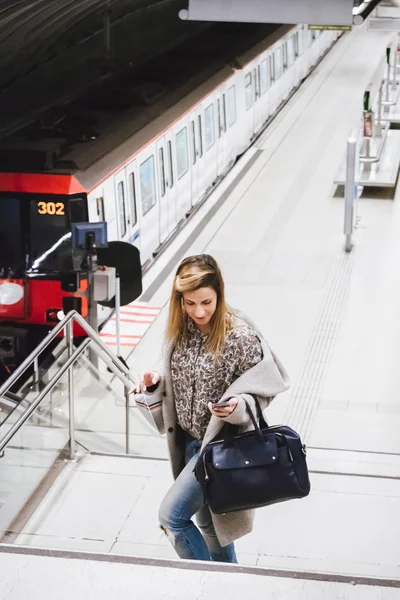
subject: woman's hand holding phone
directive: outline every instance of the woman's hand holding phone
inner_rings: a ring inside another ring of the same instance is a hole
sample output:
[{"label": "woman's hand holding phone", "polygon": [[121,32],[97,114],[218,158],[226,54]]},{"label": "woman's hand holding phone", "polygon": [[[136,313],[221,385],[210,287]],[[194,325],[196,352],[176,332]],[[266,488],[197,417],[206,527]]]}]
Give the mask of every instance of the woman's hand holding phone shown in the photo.
[{"label": "woman's hand holding phone", "polygon": [[212,415],[217,417],[222,418],[229,416],[235,409],[238,404],[238,398],[233,397],[225,401],[222,401],[215,403],[208,402],[208,407]]}]

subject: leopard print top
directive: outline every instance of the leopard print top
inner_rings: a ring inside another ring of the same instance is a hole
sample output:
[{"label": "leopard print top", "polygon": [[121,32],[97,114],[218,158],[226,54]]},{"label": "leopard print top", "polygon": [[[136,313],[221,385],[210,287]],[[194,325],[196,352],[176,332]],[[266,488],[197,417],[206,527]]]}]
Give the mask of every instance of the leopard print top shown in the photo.
[{"label": "leopard print top", "polygon": [[218,359],[205,350],[206,334],[202,334],[191,319],[188,320],[188,343],[184,347],[177,345],[172,353],[171,362],[172,385],[175,401],[178,422],[181,428],[197,439],[202,440],[210,420],[211,414],[207,406],[208,402],[217,402],[222,396],[230,385],[242,374],[262,360],[262,349],[260,340],[255,331],[247,323],[235,316],[233,326],[227,333],[225,344]]}]

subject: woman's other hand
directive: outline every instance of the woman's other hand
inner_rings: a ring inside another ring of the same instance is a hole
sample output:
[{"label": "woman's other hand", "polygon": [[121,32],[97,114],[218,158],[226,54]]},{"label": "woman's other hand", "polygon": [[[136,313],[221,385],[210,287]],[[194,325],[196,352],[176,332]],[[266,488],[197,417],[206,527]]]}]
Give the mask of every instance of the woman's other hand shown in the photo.
[{"label": "woman's other hand", "polygon": [[155,371],[149,371],[140,375],[139,382],[129,393],[135,393],[146,392],[148,387],[154,386],[160,381],[161,377],[159,373]]},{"label": "woman's other hand", "polygon": [[229,416],[235,409],[239,402],[237,398],[233,397],[229,399],[229,406],[219,407],[214,404],[210,402],[208,403],[208,407],[212,415],[217,417],[222,418]]}]

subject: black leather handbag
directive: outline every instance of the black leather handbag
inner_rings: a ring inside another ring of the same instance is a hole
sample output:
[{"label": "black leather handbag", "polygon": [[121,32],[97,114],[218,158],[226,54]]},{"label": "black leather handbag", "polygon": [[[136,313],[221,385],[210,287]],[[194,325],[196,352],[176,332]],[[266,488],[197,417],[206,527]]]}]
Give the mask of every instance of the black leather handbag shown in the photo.
[{"label": "black leather handbag", "polygon": [[210,443],[203,450],[196,464],[194,471],[203,491],[205,502],[214,514],[222,514],[240,510],[255,508],[275,503],[307,496],[311,490],[306,459],[306,450],[298,434],[288,426],[279,425],[269,427],[263,417],[258,400],[255,396],[259,424],[247,402],[246,407],[254,426],[254,430],[245,433],[234,435],[236,427],[226,423],[224,427],[224,438]]}]

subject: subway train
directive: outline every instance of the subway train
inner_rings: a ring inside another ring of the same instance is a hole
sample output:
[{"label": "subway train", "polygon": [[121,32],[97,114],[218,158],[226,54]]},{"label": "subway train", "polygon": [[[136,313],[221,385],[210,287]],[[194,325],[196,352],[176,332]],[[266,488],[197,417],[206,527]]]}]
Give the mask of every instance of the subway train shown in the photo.
[{"label": "subway train", "polygon": [[[257,136],[341,34],[336,31],[313,31],[303,26],[281,26],[267,38],[229,64],[222,61],[202,81],[195,72],[191,87],[186,83],[166,94],[150,86],[141,88],[142,101],[126,107],[110,121],[100,111],[72,143],[62,137],[45,133],[57,128],[57,113],[52,112],[50,125],[42,118],[39,137],[32,126],[0,143],[0,308],[0,361],[12,365],[26,353],[26,336],[35,331],[47,332],[62,315],[62,297],[75,294],[62,291],[61,274],[71,268],[71,222],[106,221],[108,225],[108,239],[130,242],[139,248],[143,268],[147,267]],[[82,303],[82,315],[87,316],[87,305]]]}]

